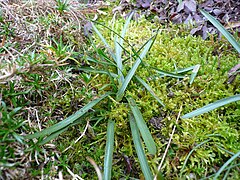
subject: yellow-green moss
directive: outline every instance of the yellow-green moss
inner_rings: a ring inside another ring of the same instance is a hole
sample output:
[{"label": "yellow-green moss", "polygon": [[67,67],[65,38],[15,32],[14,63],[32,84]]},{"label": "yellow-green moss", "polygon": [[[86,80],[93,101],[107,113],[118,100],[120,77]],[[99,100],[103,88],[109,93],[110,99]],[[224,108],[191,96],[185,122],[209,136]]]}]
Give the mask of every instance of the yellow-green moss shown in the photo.
[{"label": "yellow-green moss", "polygon": [[[174,31],[175,25],[172,29],[161,27],[158,35],[152,48],[147,57],[143,59],[145,66],[140,66],[136,73],[147,82],[162,101],[167,105],[165,109],[151,96],[149,92],[136,82],[131,82],[126,93],[135,99],[147,123],[153,117],[163,117],[162,121],[163,125],[162,129],[155,129],[149,122],[148,125],[157,143],[159,153],[158,156],[162,156],[163,150],[171,132],[181,105],[183,109],[181,114],[184,114],[217,100],[239,93],[240,89],[236,88],[238,81],[232,84],[227,84],[227,72],[232,67],[239,62],[237,53],[233,51],[226,53],[223,52],[221,56],[215,55],[214,50],[223,44],[203,40],[199,37],[194,37],[190,35],[183,35],[178,31]],[[172,151],[172,156],[167,157],[166,162],[162,171],[166,177],[174,177],[176,178],[189,151],[198,144],[212,137],[212,140],[208,146],[204,146],[198,149],[190,158],[187,166],[184,171],[186,176],[192,173],[197,177],[201,177],[205,175],[213,173],[213,168],[204,169],[206,166],[211,167],[218,166],[224,163],[229,156],[227,153],[219,153],[220,151],[213,143],[218,143],[228,150],[236,153],[240,148],[238,128],[229,119],[228,112],[239,108],[239,103],[229,105],[192,119],[180,120],[173,138],[172,144],[176,146]],[[126,149],[130,148],[132,150],[129,138],[131,139],[127,116],[129,109],[127,103],[122,102],[113,104],[108,116],[116,121],[117,145],[116,151],[128,153]],[[137,50],[153,35],[158,26],[141,18],[138,22],[131,22],[125,39]],[[191,86],[189,84],[189,78],[179,80],[168,77],[148,80],[154,73],[148,66],[152,66],[167,71],[174,71],[174,65],[178,68],[186,68],[200,63],[201,66],[197,76]],[[97,26],[102,33],[112,46],[113,45],[112,32],[103,27]],[[124,63],[124,75],[126,75],[134,61],[130,60]],[[123,24],[123,20],[116,20],[115,30],[119,33]],[[100,75],[97,84],[104,84],[111,83],[109,79],[102,80]],[[95,42],[99,47],[103,47],[101,41],[96,37]],[[105,26],[112,26],[111,22],[105,22]],[[129,50],[131,49],[125,42],[125,47]],[[101,69],[97,64],[94,68]],[[214,134],[217,136],[209,137],[210,134]],[[169,96],[170,91],[173,95]],[[175,175],[170,174],[175,173]]]}]

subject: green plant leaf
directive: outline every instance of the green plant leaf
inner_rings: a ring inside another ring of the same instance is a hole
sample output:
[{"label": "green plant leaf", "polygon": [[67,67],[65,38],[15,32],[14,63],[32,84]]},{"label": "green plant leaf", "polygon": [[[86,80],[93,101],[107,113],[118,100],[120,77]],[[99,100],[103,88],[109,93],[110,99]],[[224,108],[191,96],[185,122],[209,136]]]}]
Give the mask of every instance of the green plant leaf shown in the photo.
[{"label": "green plant leaf", "polygon": [[135,74],[135,78],[144,86],[155,99],[164,107],[166,106],[163,104],[163,103],[156,94],[155,94],[151,88],[146,82],[136,75]]},{"label": "green plant leaf", "polygon": [[228,165],[234,161],[235,159],[239,157],[240,153],[240,151],[233,156],[225,163],[224,164],[218,171],[215,175],[213,179],[216,180],[217,180],[219,175],[226,169]]},{"label": "green plant leaf", "polygon": [[67,127],[65,128],[64,128],[56,132],[55,132],[48,136],[44,139],[42,141],[38,142],[39,145],[43,145],[50,141],[54,139],[59,135],[68,129],[68,127]]},{"label": "green plant leaf", "polygon": [[121,100],[128,85],[130,81],[134,75],[143,58],[144,58],[152,45],[153,41],[152,38],[151,38],[146,45],[140,55],[135,62],[133,66],[129,72],[128,73],[122,85],[118,91],[117,93],[116,100],[119,101]]},{"label": "green plant leaf", "polygon": [[112,163],[113,159],[114,142],[114,126],[115,122],[111,120],[108,120],[107,133],[107,137],[105,153],[104,164],[104,173],[103,178],[104,176],[104,180],[110,180],[111,178]]},{"label": "green plant leaf", "polygon": [[130,107],[135,119],[139,130],[146,146],[150,154],[156,154],[156,146],[152,136],[147,126],[145,121],[144,120],[140,111],[132,97],[128,96],[127,99],[129,103]]},{"label": "green plant leaf", "polygon": [[22,108],[23,107],[16,107],[18,108],[14,108],[9,114],[10,118],[11,117],[18,113]]},{"label": "green plant leaf", "polygon": [[102,70],[97,70],[92,68],[86,67],[82,67],[84,68],[78,68],[78,70],[81,70],[86,72],[90,72],[98,74],[106,74],[110,75],[114,78],[117,78],[119,76],[117,74],[109,72]]},{"label": "green plant leaf", "polygon": [[[94,59],[95,58],[87,57],[86,60],[92,62],[103,65],[113,66],[117,66],[112,62],[108,60],[110,59],[107,59],[107,62]],[[103,58],[106,59],[106,57]]]},{"label": "green plant leaf", "polygon": [[112,50],[110,46],[107,42],[105,38],[104,38],[100,32],[96,27],[93,22],[92,25],[94,31],[95,31],[101,40],[104,44],[111,55],[113,59],[116,59],[115,55],[114,55]]},{"label": "green plant leaf", "polygon": [[200,12],[215,26],[227,39],[238,52],[239,54],[240,52],[240,46],[239,44],[233,36],[226,30],[222,24],[207,12],[204,10],[200,9]]},{"label": "green plant leaf", "polygon": [[119,78],[118,77],[119,84],[123,84],[121,83],[124,81],[124,77],[122,72],[123,68],[122,59],[122,47],[120,45],[118,41],[119,41],[118,37],[116,35],[114,40],[115,48],[115,53],[116,59],[115,61],[117,65],[117,69]]},{"label": "green plant leaf", "polygon": [[119,78],[120,84],[122,84],[124,80],[124,77],[122,73],[123,68],[122,61],[122,54],[123,48],[122,50],[123,44],[123,40],[125,36],[128,26],[132,17],[134,13],[132,12],[128,18],[124,26],[121,34],[121,38],[119,39],[116,35],[115,40],[115,47],[116,55],[115,53],[116,58],[116,62],[118,69],[118,74],[120,78],[120,80]]},{"label": "green plant leaf", "polygon": [[198,63],[197,65],[195,65],[192,71],[192,73],[190,77],[190,81],[189,84],[191,85],[193,82],[199,70],[200,66]]},{"label": "green plant leaf", "polygon": [[162,75],[176,78],[184,78],[185,76],[184,75],[180,75],[169,72],[162,70],[159,69],[154,67],[150,67],[153,69],[158,73]]},{"label": "green plant leaf", "polygon": [[153,176],[151,172],[148,164],[147,159],[146,157],[142,146],[139,131],[136,122],[132,113],[129,114],[130,126],[131,130],[134,144],[138,158],[140,163],[140,167],[141,167],[143,173],[146,180],[152,180],[153,178]]},{"label": "green plant leaf", "polygon": [[178,74],[185,73],[193,70],[195,66],[191,66],[191,67],[176,69],[178,70],[174,71]]},{"label": "green plant leaf", "polygon": [[74,121],[81,117],[86,113],[94,106],[102,100],[111,94],[113,93],[107,93],[101,96],[101,97],[94,100],[89,103],[79,110],[74,114],[70,116],[64,120],[56,124],[41,131],[36,133],[25,136],[24,138],[29,139],[37,138],[39,137],[43,137],[50,134],[55,133],[64,128],[65,128],[73,123],[74,123]]},{"label": "green plant leaf", "polygon": [[238,94],[236,95],[222,99],[215,102],[207,105],[194,111],[193,111],[182,116],[181,118],[189,118],[200,115],[201,114],[208,112],[217,108],[233,102],[238,101],[240,100],[240,94]]}]

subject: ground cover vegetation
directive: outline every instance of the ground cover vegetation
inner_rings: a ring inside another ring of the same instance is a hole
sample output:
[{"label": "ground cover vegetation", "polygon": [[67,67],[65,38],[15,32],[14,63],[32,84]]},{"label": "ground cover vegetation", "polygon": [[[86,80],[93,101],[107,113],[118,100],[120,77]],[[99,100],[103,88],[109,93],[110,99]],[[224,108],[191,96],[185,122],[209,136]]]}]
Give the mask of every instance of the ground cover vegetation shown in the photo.
[{"label": "ground cover vegetation", "polygon": [[[1,22],[0,97],[1,104],[0,109],[0,179],[55,179],[140,179],[201,179],[218,178],[239,179],[239,118],[240,114],[239,93],[239,39],[236,32],[231,36],[204,11],[196,10],[211,21],[226,38],[219,39],[212,34],[205,38],[191,35],[192,25],[175,25],[170,22],[164,24],[149,18],[143,7],[143,1],[98,2],[58,1],[0,1],[1,5],[0,24]],[[145,11],[125,7],[126,2],[136,4]],[[124,2],[125,11],[117,12]],[[149,1],[144,1],[149,8],[154,4]],[[174,6],[181,2],[175,1]]]}]

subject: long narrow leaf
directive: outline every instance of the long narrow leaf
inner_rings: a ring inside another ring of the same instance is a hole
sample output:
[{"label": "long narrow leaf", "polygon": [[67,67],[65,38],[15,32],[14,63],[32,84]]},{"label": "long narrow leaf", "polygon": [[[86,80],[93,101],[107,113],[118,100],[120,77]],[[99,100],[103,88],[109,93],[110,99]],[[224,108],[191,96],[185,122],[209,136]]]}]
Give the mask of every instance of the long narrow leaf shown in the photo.
[{"label": "long narrow leaf", "polygon": [[117,78],[118,77],[117,74],[109,72],[102,70],[98,70],[87,67],[83,68],[79,68],[77,69],[85,72],[90,72],[100,74],[110,74],[112,77]]},{"label": "long narrow leaf", "polygon": [[[120,41],[117,37],[117,41],[115,41],[119,44],[118,45],[117,47],[116,45],[118,52],[116,55],[117,62],[120,61],[119,63],[121,63],[121,59],[123,43],[126,32],[129,25],[130,21],[131,20],[134,13],[133,11],[129,16],[128,19],[127,19],[122,31],[121,34]],[[120,70],[122,70],[121,68]]]},{"label": "long narrow leaf", "polygon": [[222,24],[207,12],[204,10],[200,9],[200,12],[215,26],[227,39],[238,52],[239,54],[240,52],[240,45],[230,33],[226,30]]},{"label": "long narrow leaf", "polygon": [[85,59],[88,61],[93,62],[98,64],[112,66],[117,66],[113,63],[111,63],[107,62],[94,59],[94,58],[89,57]]},{"label": "long narrow leaf", "polygon": [[216,180],[217,180],[219,175],[224,171],[229,164],[233,162],[234,159],[235,161],[236,157],[237,159],[240,154],[240,151],[233,156],[220,168],[216,174],[213,179]]},{"label": "long narrow leaf", "polygon": [[68,129],[68,127],[64,128],[56,132],[55,132],[48,136],[40,142],[37,144],[42,145],[43,145],[50,141],[54,139],[59,135]]},{"label": "long narrow leaf", "polygon": [[130,107],[135,119],[139,130],[146,146],[150,154],[156,154],[156,146],[152,136],[147,126],[145,121],[144,120],[140,111],[136,104],[136,103],[131,97],[127,97],[127,99],[129,103]]},{"label": "long narrow leaf", "polygon": [[134,12],[132,12],[129,16],[127,20],[121,33],[120,45],[122,46],[123,45],[123,41],[128,27],[131,20],[134,14]]},{"label": "long narrow leaf", "polygon": [[135,74],[135,78],[144,86],[155,99],[164,107],[165,107],[164,103],[160,100],[158,96],[155,94],[151,88],[146,82],[136,75]]},{"label": "long narrow leaf", "polygon": [[112,163],[113,157],[114,141],[114,126],[115,122],[111,120],[108,121],[107,132],[107,137],[105,153],[104,164],[104,176],[103,174],[104,180],[110,180],[111,178]]},{"label": "long narrow leaf", "polygon": [[189,84],[191,85],[193,82],[199,70],[200,66],[198,63],[194,68],[193,67],[192,73],[190,77],[190,81]]},{"label": "long narrow leaf", "polygon": [[[233,165],[232,165],[224,169],[223,171],[229,170],[233,168],[238,167],[240,166],[240,163],[237,164]],[[199,179],[201,180],[208,180],[215,176],[216,174],[217,173],[213,174],[209,176]]]},{"label": "long narrow leaf", "polygon": [[124,77],[122,72],[123,68],[122,59],[122,49],[119,43],[119,40],[117,36],[116,36],[114,40],[115,48],[115,52],[116,60],[115,60],[117,65],[117,69],[119,78],[118,77],[119,84],[122,84],[123,80],[124,82]]},{"label": "long narrow leaf", "polygon": [[106,40],[100,32],[96,27],[93,22],[92,24],[93,30],[96,32],[99,37],[106,47],[111,55],[113,59],[115,59],[115,55],[114,55],[110,46],[107,42]]},{"label": "long narrow leaf", "polygon": [[150,67],[153,69],[158,73],[162,75],[176,78],[183,78],[186,76],[176,74],[162,70],[159,69],[154,67]]},{"label": "long narrow leaf", "polygon": [[123,68],[122,63],[122,53],[123,49],[122,48],[123,44],[123,40],[125,36],[127,29],[127,28],[134,13],[131,13],[126,22],[124,26],[122,31],[120,41],[119,39],[116,35],[115,40],[115,44],[116,56],[115,54],[116,58],[116,62],[118,67],[118,74],[120,78],[120,84],[122,84],[124,80],[124,77],[122,73]]},{"label": "long narrow leaf", "polygon": [[179,74],[180,73],[185,73],[193,70],[195,66],[192,66],[190,67],[177,69],[175,72]]},{"label": "long narrow leaf", "polygon": [[132,112],[129,116],[130,121],[130,125],[133,139],[134,144],[138,158],[140,163],[140,167],[141,167],[143,173],[146,180],[152,180],[153,178],[152,172],[151,172],[148,164],[147,159],[144,152],[141,142],[139,131],[135,120],[133,115]]},{"label": "long narrow leaf", "polygon": [[189,118],[200,115],[201,114],[208,112],[217,108],[233,102],[238,101],[240,100],[240,94],[238,94],[236,95],[222,99],[215,102],[207,105],[194,111],[193,111],[182,116],[181,118]]},{"label": "long narrow leaf", "polygon": [[144,58],[152,45],[153,41],[154,40],[150,39],[144,48],[142,52],[135,62],[133,66],[129,72],[128,73],[122,85],[118,91],[117,94],[116,98],[118,102],[119,101],[121,100],[128,85],[130,81],[134,75],[143,58]]},{"label": "long narrow leaf", "polygon": [[64,120],[54,125],[39,132],[29,135],[25,136],[26,139],[31,139],[41,137],[45,137],[43,136],[49,135],[53,133],[55,133],[60,130],[68,126],[74,122],[76,120],[84,115],[85,113],[102,100],[111,94],[112,93],[106,93],[99,98],[92,101],[79,110],[74,114],[70,116]]}]

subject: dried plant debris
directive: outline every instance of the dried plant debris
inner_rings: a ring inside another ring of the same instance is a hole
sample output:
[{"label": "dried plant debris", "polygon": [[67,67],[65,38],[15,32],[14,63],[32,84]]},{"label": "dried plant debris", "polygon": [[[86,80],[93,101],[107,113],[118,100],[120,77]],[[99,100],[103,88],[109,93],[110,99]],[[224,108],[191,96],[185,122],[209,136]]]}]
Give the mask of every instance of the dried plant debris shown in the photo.
[{"label": "dried plant debris", "polygon": [[[45,69],[48,67],[53,67],[62,65],[66,65],[69,57],[72,57],[73,52],[80,52],[83,44],[86,39],[84,35],[85,25],[87,21],[86,15],[91,14],[99,14],[98,10],[108,5],[102,1],[84,1],[80,2],[76,0],[67,1],[60,2],[62,1],[51,0],[47,1],[41,0],[33,1],[11,0],[0,0],[0,83],[5,83],[10,79],[18,80],[21,78],[14,76],[23,72],[31,71],[34,69]],[[60,54],[63,52],[57,52],[58,48],[62,49],[67,52],[64,54]],[[17,61],[20,59],[26,59],[25,63]],[[24,57],[31,52],[29,57]],[[34,68],[32,67],[34,63]]]},{"label": "dried plant debris", "polygon": [[228,73],[228,83],[232,83],[236,78],[237,75],[240,74],[240,64],[238,64],[232,68],[231,69]]},{"label": "dried plant debris", "polygon": [[230,0],[207,0],[203,2],[202,1],[188,0],[183,0],[182,3],[178,3],[178,1],[174,0],[137,0],[134,4],[127,0],[122,0],[119,6],[113,10],[123,12],[128,9],[140,9],[142,13],[148,16],[155,16],[154,19],[156,19],[161,23],[166,23],[171,22],[179,24],[183,23],[188,24],[194,25],[194,27],[191,31],[191,35],[201,35],[205,40],[208,36],[208,33],[214,34],[219,32],[212,26],[210,22],[208,22],[198,10],[198,8],[204,9],[212,15],[224,25],[228,29],[236,29],[240,33],[240,1]]}]

